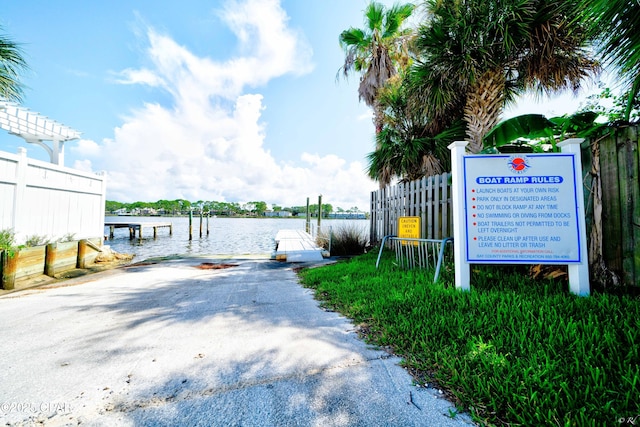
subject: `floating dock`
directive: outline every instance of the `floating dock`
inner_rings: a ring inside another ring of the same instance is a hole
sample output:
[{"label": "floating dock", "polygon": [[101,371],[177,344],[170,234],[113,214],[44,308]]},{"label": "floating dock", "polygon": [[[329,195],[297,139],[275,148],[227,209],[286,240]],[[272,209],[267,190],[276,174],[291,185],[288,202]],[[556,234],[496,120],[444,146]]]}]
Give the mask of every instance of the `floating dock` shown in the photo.
[{"label": "floating dock", "polygon": [[279,261],[292,262],[322,261],[324,256],[329,255],[323,248],[319,247],[311,235],[302,230],[280,230],[275,237],[276,244],[276,248],[272,257]]},{"label": "floating dock", "polygon": [[158,228],[169,228],[169,235],[172,235],[173,230],[171,222],[105,222],[105,227],[109,227],[109,239],[114,239],[114,230],[117,228],[129,228],[130,240],[135,238],[136,229],[138,232],[138,238],[142,240],[143,234],[143,229],[148,228],[153,228],[153,239],[157,238],[157,232]]}]

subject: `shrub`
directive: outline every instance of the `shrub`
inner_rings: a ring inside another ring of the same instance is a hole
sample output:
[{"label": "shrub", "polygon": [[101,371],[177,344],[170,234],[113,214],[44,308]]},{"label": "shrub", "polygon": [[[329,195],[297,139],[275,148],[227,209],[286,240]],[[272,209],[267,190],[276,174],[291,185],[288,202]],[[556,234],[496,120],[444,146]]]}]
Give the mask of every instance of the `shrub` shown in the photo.
[{"label": "shrub", "polygon": [[11,258],[15,255],[16,251],[20,248],[15,243],[15,233],[10,229],[0,230],[0,251],[4,252],[4,256],[7,256]]},{"label": "shrub", "polygon": [[75,233],[68,233],[66,234],[57,240],[57,242],[61,243],[70,242],[74,241],[75,235]]},{"label": "shrub", "polygon": [[15,242],[15,233],[10,229],[0,230],[0,250],[10,250],[14,248]]},{"label": "shrub", "polygon": [[[354,224],[346,224],[331,228],[330,250],[331,256],[346,256],[359,255],[365,253],[366,247],[368,243],[368,236],[364,227],[360,227]],[[329,250],[329,240],[324,233],[320,233],[320,243],[324,248]]]},{"label": "shrub", "polygon": [[31,236],[27,236],[25,242],[24,246],[27,247],[32,247],[45,245],[49,243],[50,241],[46,236],[32,235]]}]

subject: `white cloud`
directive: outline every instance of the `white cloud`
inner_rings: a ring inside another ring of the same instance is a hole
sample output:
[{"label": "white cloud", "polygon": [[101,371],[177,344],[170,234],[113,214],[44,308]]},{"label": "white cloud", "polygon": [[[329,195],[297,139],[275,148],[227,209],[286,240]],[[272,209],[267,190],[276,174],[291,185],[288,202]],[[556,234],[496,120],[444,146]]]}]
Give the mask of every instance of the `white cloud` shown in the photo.
[{"label": "white cloud", "polygon": [[228,1],[220,15],[238,38],[238,51],[233,58],[220,62],[204,57],[199,57],[167,35],[160,34],[150,27],[147,31],[149,67],[138,69],[129,68],[120,73],[120,83],[146,85],[164,90],[170,95],[172,105],[148,103],[131,112],[114,132],[114,138],[105,140],[99,145],[82,139],[74,149],[91,159],[78,166],[108,170],[108,199],[123,201],[151,201],[181,198],[192,200],[246,201],[259,200],[287,206],[304,204],[307,198],[323,194],[327,203],[346,208],[356,205],[366,210],[369,192],[376,187],[363,173],[364,166],[358,162],[349,164],[335,155],[321,156],[305,153],[300,160],[300,166],[278,163],[265,146],[265,124],[260,121],[264,107],[262,95],[246,92],[246,88],[257,88],[282,75],[310,72],[311,49],[301,36],[287,27],[288,17],[276,0]]},{"label": "white cloud", "polygon": [[73,168],[76,169],[87,172],[93,172],[92,163],[90,160],[76,160],[73,165]]},{"label": "white cloud", "polygon": [[100,154],[101,147],[97,143],[92,140],[80,139],[77,143],[69,148],[76,154],[81,157],[92,157],[96,156]]},{"label": "white cloud", "polygon": [[165,85],[163,80],[153,73],[152,71],[144,69],[137,70],[133,69],[127,69],[120,72],[121,78],[116,78],[116,83],[125,84],[145,84],[151,86],[156,86],[160,87]]}]

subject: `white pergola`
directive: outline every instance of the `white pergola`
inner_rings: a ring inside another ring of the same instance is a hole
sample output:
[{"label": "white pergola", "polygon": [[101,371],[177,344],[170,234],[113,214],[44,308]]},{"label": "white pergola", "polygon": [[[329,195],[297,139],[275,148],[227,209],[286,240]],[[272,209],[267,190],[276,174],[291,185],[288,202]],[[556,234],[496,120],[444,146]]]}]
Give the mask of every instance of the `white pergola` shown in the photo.
[{"label": "white pergola", "polygon": [[[10,133],[22,138],[27,142],[39,145],[45,149],[49,154],[51,163],[64,166],[64,142],[80,138],[80,132],[59,123],[47,117],[32,111],[13,102],[0,99],[0,127]],[[47,145],[46,141],[49,141],[51,145]]]}]

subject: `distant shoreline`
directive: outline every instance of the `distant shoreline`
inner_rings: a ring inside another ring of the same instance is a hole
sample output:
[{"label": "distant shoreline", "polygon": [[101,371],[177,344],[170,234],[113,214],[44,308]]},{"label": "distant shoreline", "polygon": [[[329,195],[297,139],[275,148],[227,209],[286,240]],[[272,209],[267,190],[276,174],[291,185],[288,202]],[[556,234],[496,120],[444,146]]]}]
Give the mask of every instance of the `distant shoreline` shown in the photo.
[{"label": "distant shoreline", "polygon": [[[256,216],[250,215],[222,215],[215,215],[208,217],[212,219],[217,217],[233,219],[257,219],[261,220],[266,219],[277,219],[294,220],[307,219],[303,216],[277,217]],[[144,218],[156,218],[158,217],[169,218],[173,217],[188,218],[189,214],[180,214],[162,215],[158,214],[150,215],[132,215],[128,214],[124,215],[107,213],[104,217],[112,217],[137,218],[135,217]],[[322,217],[321,220],[367,220],[370,218],[364,217],[355,216],[333,217]],[[200,214],[193,214],[193,218],[199,218]],[[310,220],[317,220],[316,216],[310,218]]]}]

